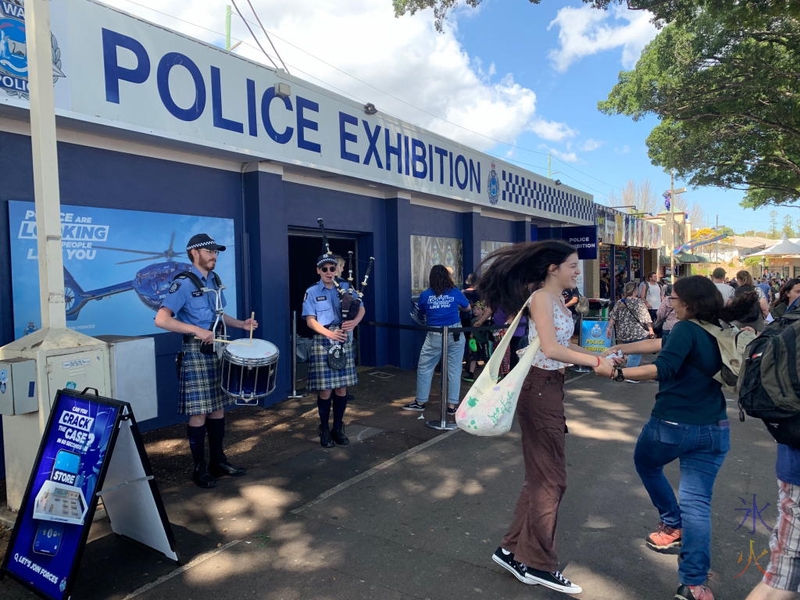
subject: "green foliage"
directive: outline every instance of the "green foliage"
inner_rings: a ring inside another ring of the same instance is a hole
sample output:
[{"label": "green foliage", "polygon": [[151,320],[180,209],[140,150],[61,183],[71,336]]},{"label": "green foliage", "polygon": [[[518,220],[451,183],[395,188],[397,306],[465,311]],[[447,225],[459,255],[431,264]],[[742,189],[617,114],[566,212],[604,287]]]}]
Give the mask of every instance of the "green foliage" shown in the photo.
[{"label": "green foliage", "polygon": [[[661,120],[648,137],[649,154],[653,163],[674,171],[693,186],[709,185],[748,190],[743,205],[751,207],[792,202],[800,199],[800,3],[789,0],[742,2],[721,0],[700,4],[715,5],[715,10],[699,10],[692,21],[677,21],[664,28],[645,50],[634,70],[620,73],[619,79],[606,100],[599,103],[600,110],[608,114],[625,114],[636,120],[648,114],[655,114]],[[728,12],[720,12],[719,8],[727,4]],[[753,11],[758,6],[764,13]]]}]

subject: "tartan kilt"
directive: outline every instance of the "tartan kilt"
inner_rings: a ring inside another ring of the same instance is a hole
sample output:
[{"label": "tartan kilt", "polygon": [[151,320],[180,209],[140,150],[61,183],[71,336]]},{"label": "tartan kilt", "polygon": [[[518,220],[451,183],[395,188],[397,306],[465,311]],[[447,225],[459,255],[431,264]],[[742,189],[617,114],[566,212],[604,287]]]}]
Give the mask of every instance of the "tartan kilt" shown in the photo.
[{"label": "tartan kilt", "polygon": [[[358,381],[354,357],[355,352],[352,340],[352,331],[348,336],[348,341],[342,344],[346,358],[346,364],[344,368],[339,370],[334,370],[329,366],[327,358],[329,349],[336,343],[320,334],[314,334],[309,360],[308,383],[307,387],[308,391],[320,391],[353,386],[357,385]],[[339,329],[335,326],[331,326],[332,332]]]},{"label": "tartan kilt", "polygon": [[231,398],[221,389],[221,363],[216,354],[208,355],[201,353],[199,340],[193,340],[182,344],[183,359],[179,384],[179,399],[177,413],[185,415],[200,415],[212,413],[231,403]]}]

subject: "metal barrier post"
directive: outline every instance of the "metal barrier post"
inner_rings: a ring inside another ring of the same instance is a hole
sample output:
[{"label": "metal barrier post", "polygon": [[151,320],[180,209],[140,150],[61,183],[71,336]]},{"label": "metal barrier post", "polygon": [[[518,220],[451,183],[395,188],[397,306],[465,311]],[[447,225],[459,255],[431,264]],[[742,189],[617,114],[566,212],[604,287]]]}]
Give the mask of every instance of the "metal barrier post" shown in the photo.
[{"label": "metal barrier post", "polygon": [[444,326],[442,333],[442,357],[441,361],[442,365],[441,404],[441,411],[440,420],[430,420],[425,423],[427,427],[437,430],[453,430],[458,428],[454,421],[450,422],[447,421],[448,375],[449,375],[448,362],[448,346],[449,330],[448,326]]},{"label": "metal barrier post", "polygon": [[297,311],[292,311],[292,380],[293,388],[292,395],[287,397],[291,399],[297,399],[305,397],[307,394],[299,395],[297,393],[296,386],[297,364],[297,324],[296,326]]}]

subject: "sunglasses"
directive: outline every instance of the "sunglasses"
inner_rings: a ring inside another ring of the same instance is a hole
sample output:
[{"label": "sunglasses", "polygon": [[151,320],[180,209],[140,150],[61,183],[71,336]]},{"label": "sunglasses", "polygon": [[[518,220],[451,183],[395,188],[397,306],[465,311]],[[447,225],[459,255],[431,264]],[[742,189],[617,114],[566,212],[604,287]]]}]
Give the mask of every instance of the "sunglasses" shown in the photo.
[{"label": "sunglasses", "polygon": [[332,266],[328,267],[322,266],[324,267],[319,267],[319,270],[322,272],[335,272],[337,268],[336,266]]}]

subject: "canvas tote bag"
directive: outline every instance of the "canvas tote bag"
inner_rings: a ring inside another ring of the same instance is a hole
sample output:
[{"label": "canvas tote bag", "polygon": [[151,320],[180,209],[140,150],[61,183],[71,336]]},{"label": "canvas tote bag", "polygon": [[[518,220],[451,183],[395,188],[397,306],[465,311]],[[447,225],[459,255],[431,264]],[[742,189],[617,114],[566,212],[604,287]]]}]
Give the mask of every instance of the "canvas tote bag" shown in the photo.
[{"label": "canvas tote bag", "polygon": [[501,381],[499,374],[500,364],[522,316],[524,308],[530,303],[529,299],[508,327],[506,333],[494,351],[491,357],[462,401],[456,412],[456,423],[459,428],[471,434],[481,436],[498,436],[507,433],[511,427],[521,387],[530,369],[534,357],[540,346],[538,337],[534,338],[522,352],[518,363]]}]

